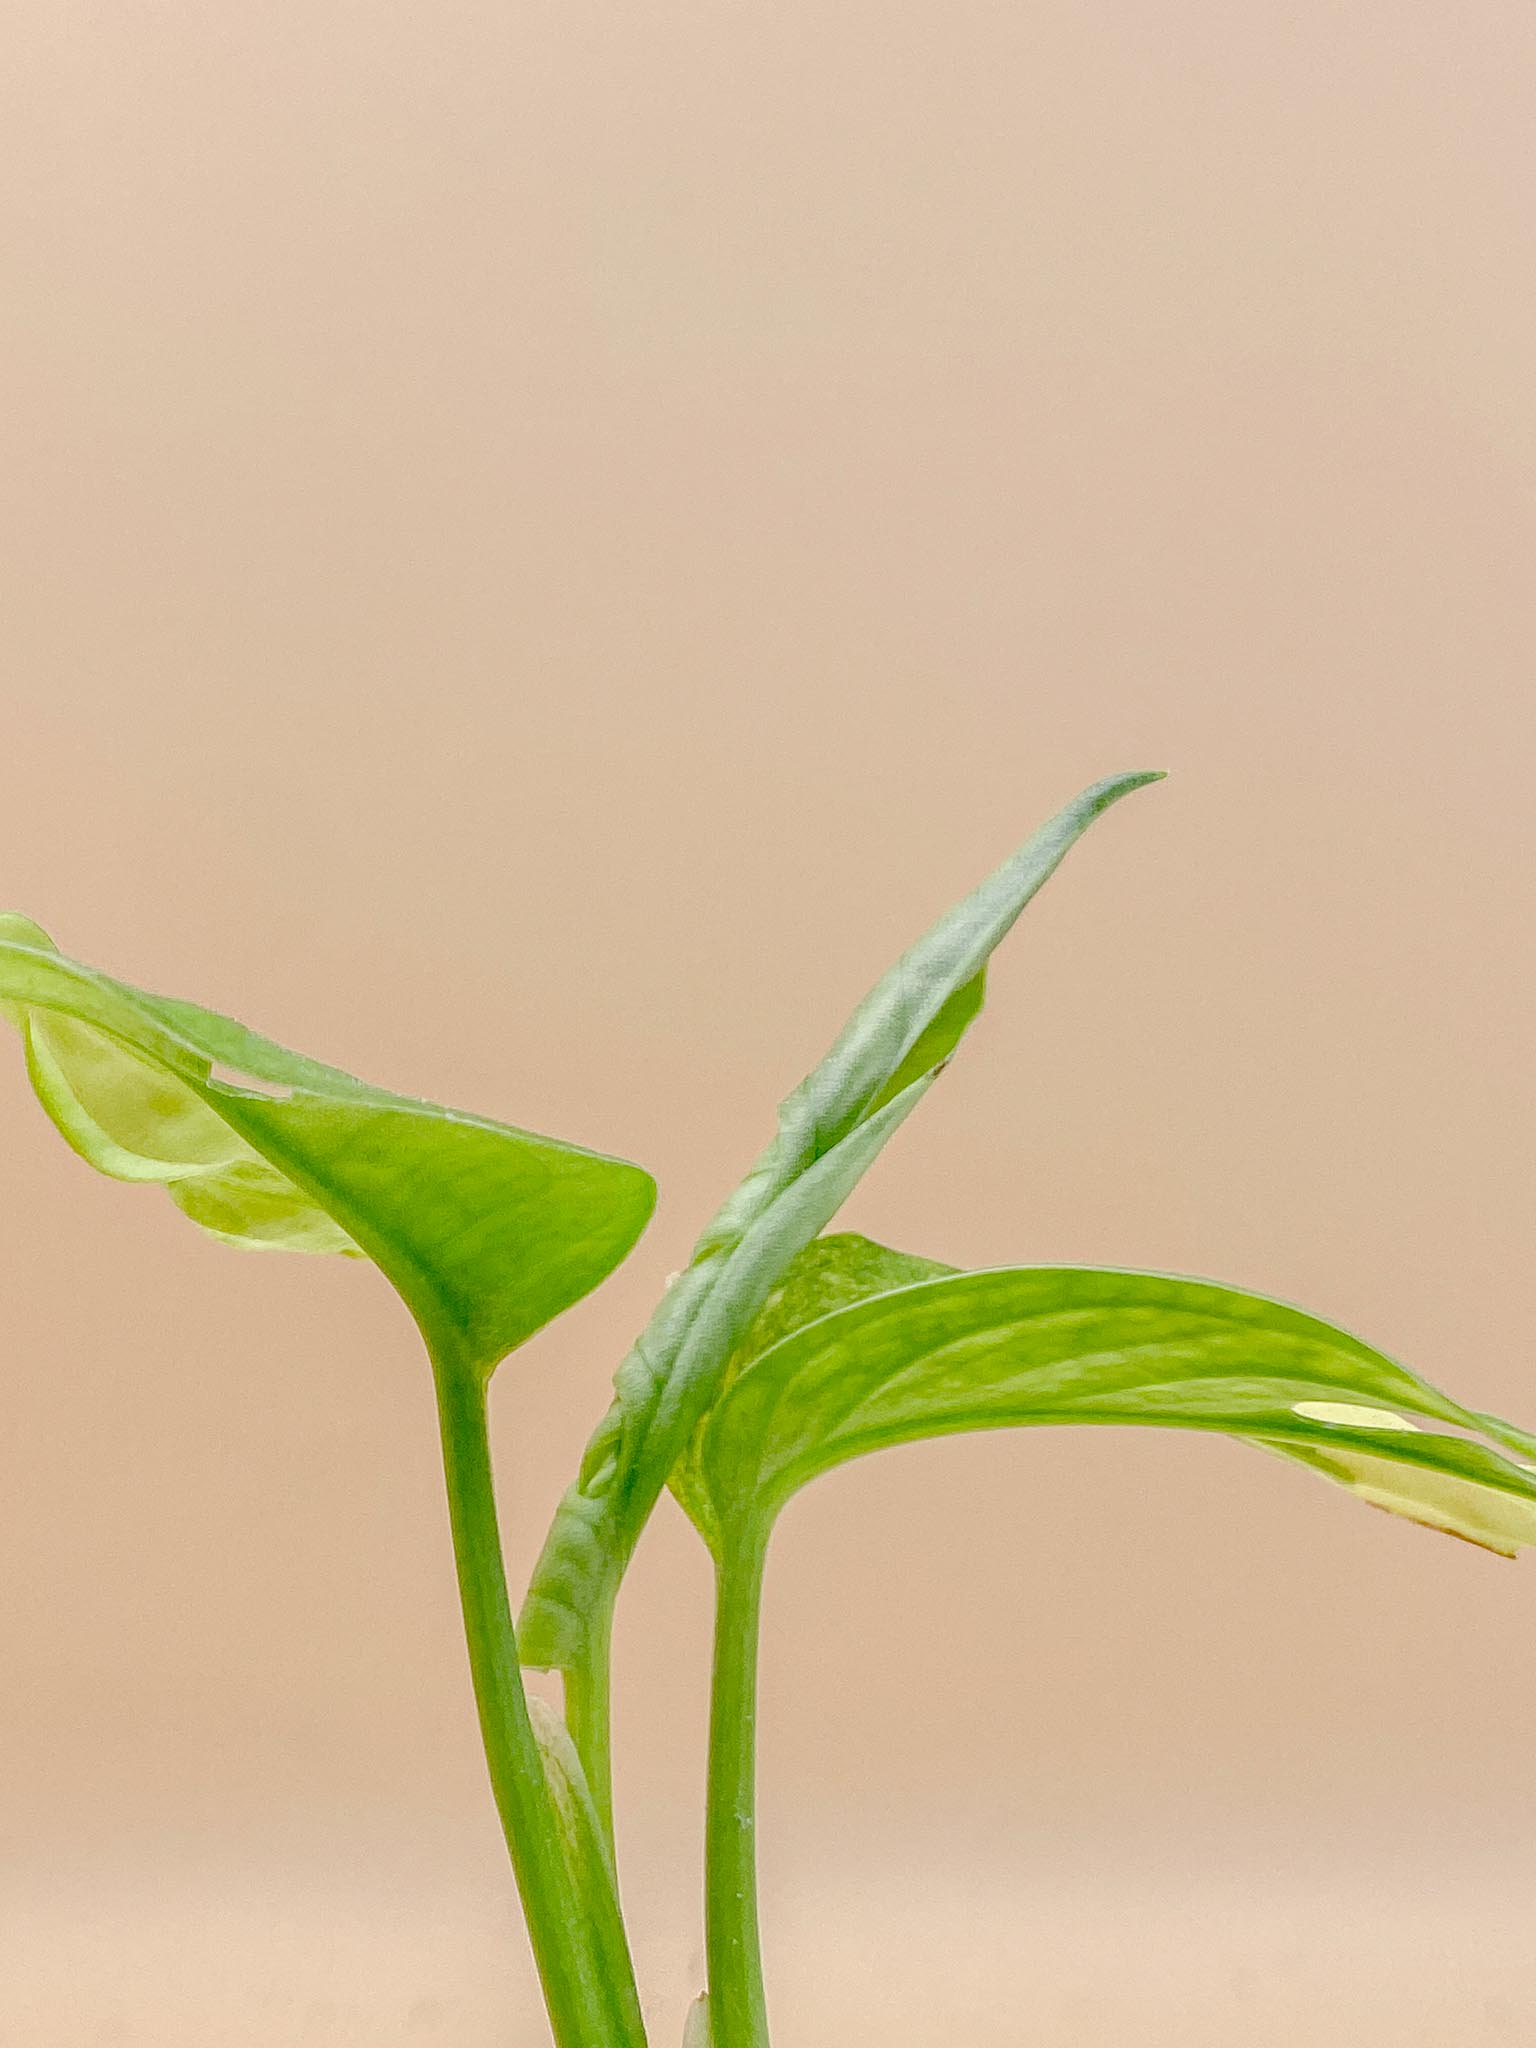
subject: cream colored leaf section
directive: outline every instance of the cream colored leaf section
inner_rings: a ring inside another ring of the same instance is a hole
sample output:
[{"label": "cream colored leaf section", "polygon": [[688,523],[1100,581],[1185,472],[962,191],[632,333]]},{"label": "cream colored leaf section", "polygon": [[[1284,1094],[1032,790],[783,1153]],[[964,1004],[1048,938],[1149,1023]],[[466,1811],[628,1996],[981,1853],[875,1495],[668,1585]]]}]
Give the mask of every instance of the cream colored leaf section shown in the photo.
[{"label": "cream colored leaf section", "polygon": [[1393,1411],[1351,1403],[1330,1401],[1301,1401],[1292,1404],[1292,1412],[1305,1419],[1345,1426],[1373,1430],[1417,1430],[1419,1425]]},{"label": "cream colored leaf section", "polygon": [[1420,1525],[1461,1539],[1513,1559],[1522,1547],[1536,1545],[1536,1502],[1456,1475],[1401,1463],[1383,1456],[1332,1446],[1312,1459],[1318,1469],[1345,1486],[1365,1503]]}]

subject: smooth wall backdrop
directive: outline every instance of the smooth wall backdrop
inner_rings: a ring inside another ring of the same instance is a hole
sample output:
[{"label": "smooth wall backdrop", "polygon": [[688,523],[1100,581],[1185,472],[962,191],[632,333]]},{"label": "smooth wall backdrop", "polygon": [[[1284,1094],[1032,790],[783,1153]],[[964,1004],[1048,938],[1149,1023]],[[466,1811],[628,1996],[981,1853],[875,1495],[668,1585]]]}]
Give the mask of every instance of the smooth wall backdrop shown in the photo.
[{"label": "smooth wall backdrop", "polygon": [[[510,1548],[522,1573],[634,1325],[854,999],[909,937],[1081,783],[1129,766],[1173,771],[1096,829],[1008,944],[983,1026],[847,1212],[851,1225],[955,1263],[1068,1258],[1205,1272],[1307,1302],[1487,1405],[1536,1421],[1531,1325],[1536,396],[1536,31],[1529,7],[1028,0],[781,6],[13,0],[0,72],[5,399],[0,460],[0,892],[80,953],[383,1081],[631,1154],[659,1173],[664,1205],[629,1269],[504,1370],[495,1415]],[[1386,1519],[1236,1446],[1106,1431],[947,1441],[836,1474],[785,1518],[769,1587],[764,1720],[767,1945],[783,2044],[1488,2044],[1521,2040],[1536,1901],[1536,1576]],[[14,1058],[0,1065],[0,2040],[17,2044],[477,2048],[540,2037],[461,1663],[425,1369],[393,1298],[363,1269],[222,1254],[156,1196],[96,1181],[44,1126]],[[629,1876],[658,2043],[674,2041],[701,1968],[693,1926],[708,1583],[691,1533],[662,1512],[622,1609],[620,1767]]]}]

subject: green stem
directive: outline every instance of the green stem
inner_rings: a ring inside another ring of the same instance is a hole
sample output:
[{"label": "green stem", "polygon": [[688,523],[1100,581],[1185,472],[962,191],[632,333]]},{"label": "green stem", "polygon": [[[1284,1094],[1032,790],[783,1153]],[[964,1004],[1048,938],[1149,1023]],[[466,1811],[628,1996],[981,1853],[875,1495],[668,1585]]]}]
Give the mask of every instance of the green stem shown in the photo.
[{"label": "green stem", "polygon": [[762,1580],[767,1531],[754,1529],[723,1551],[717,1563],[715,1629],[706,1826],[706,1948],[708,1967],[708,2013],[714,2048],[769,2048],[758,1923],[755,1836],[756,1681]]},{"label": "green stem", "polygon": [[632,2048],[638,2037],[615,2008],[621,1988],[609,1982],[591,1938],[587,1907],[572,1881],[522,1681],[499,1531],[487,1431],[486,1387],[477,1375],[435,1360],[441,1436],[456,1565],[472,1676],[489,1775],[518,1885],[553,2031],[560,2048]]},{"label": "green stem", "polygon": [[580,1661],[562,1673],[566,1723],[579,1756],[593,1805],[611,1856],[614,1850],[614,1822],[611,1753],[611,1651],[613,1603],[611,1597],[603,1608],[594,1610],[586,1620]]}]

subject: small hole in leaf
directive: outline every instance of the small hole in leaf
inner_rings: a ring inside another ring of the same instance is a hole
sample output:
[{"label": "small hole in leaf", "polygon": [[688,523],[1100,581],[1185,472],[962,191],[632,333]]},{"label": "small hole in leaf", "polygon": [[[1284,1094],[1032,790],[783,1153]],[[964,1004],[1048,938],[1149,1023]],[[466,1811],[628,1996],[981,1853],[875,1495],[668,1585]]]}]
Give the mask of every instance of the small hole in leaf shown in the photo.
[{"label": "small hole in leaf", "polygon": [[291,1087],[269,1081],[214,1062],[209,1069],[209,1079],[216,1085],[248,1094],[257,1094],[279,1101],[291,1101],[294,1092]]}]

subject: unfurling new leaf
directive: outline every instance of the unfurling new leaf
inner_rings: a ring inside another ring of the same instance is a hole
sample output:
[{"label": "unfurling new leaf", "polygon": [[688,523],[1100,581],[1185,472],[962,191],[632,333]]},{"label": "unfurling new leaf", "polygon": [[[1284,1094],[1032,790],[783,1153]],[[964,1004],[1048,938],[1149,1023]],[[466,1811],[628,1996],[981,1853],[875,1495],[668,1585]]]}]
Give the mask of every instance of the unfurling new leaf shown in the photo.
[{"label": "unfurling new leaf", "polygon": [[234,1021],[185,1002],[149,995],[62,956],[41,928],[16,915],[0,916],[0,1004],[22,1032],[32,1086],[62,1135],[92,1166],[120,1180],[159,1183],[190,1219],[223,1241],[247,1247],[329,1252],[372,1258],[404,1298],[438,1360],[479,1375],[604,1278],[627,1253],[650,1215],[655,1191],[650,1177],[636,1166],[484,1119],[382,1091],[259,1037]]},{"label": "unfurling new leaf", "polygon": [[718,1388],[725,1364],[792,1259],[825,1228],[891,1135],[931,1085],[981,1006],[986,961],[1089,824],[1119,798],[1159,777],[1134,774],[1109,779],[1084,792],[916,943],[874,987],[823,1060],[780,1107],[776,1137],[703,1234],[687,1270],[672,1286],[616,1376],[614,1404],[591,1440],[578,1482],[566,1497],[536,1569],[519,1627],[522,1654],[530,1664],[571,1669],[583,1661],[606,1626],[618,1581],[647,1518]]}]

